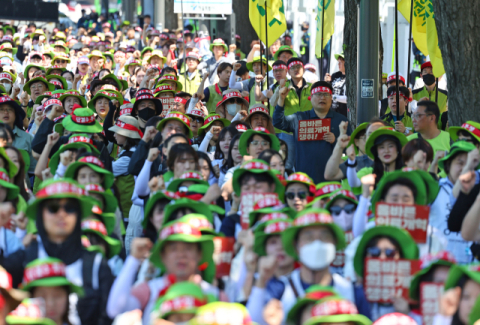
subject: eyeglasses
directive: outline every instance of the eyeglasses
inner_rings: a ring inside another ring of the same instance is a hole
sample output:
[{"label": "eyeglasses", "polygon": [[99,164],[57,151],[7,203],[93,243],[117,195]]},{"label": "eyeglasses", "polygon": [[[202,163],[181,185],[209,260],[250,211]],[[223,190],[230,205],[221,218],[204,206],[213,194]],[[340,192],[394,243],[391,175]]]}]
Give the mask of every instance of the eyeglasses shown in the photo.
[{"label": "eyeglasses", "polygon": [[55,63],[58,64],[63,64],[68,62],[65,60],[55,60]]},{"label": "eyeglasses", "polygon": [[192,117],[192,121],[196,121],[194,122],[199,123],[203,124],[204,123],[204,119],[199,117]]},{"label": "eyeglasses", "polygon": [[343,207],[337,206],[332,206],[330,209],[332,215],[335,216],[339,216],[343,209],[347,214],[349,214],[353,213],[356,209],[356,208],[355,204],[351,203],[353,204],[348,204]]},{"label": "eyeglasses", "polygon": [[268,141],[264,141],[254,140],[250,143],[254,146],[256,146],[260,144],[263,146],[267,146],[269,143]]},{"label": "eyeglasses", "polygon": [[44,85],[44,84],[40,82],[39,83],[35,83],[30,86],[30,89],[39,89],[45,86]]},{"label": "eyeglasses", "polygon": [[367,248],[367,254],[371,256],[376,258],[381,256],[382,251],[386,256],[388,258],[394,258],[396,254],[397,250],[395,249],[385,249],[383,250],[377,247],[371,247]]},{"label": "eyeglasses", "polygon": [[416,113],[412,115],[412,118],[417,120],[423,116],[430,116],[433,114],[420,113]]},{"label": "eyeglasses", "polygon": [[76,205],[73,201],[69,200],[68,200],[66,204],[62,205],[60,205],[57,201],[53,201],[49,202],[46,206],[47,210],[51,213],[56,213],[61,209],[62,209],[67,213],[75,213],[77,210]]},{"label": "eyeglasses", "polygon": [[298,69],[302,68],[304,67],[302,65],[295,65],[289,68],[292,70],[300,70]]},{"label": "eyeglasses", "polygon": [[14,109],[12,108],[3,108],[5,109],[0,109],[0,113],[10,113],[14,112]]},{"label": "eyeglasses", "polygon": [[285,193],[286,198],[290,200],[296,199],[294,198],[297,197],[300,199],[306,199],[307,195],[307,193],[303,191],[297,193],[293,192],[289,192]]}]

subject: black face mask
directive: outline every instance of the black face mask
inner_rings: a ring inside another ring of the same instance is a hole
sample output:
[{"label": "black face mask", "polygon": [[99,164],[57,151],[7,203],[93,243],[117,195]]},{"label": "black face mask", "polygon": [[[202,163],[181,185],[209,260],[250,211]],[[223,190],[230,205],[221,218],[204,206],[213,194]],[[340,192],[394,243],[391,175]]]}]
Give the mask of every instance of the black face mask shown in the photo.
[{"label": "black face mask", "polygon": [[236,42],[236,47],[239,48],[241,47],[241,43],[237,41]]},{"label": "black face mask", "polygon": [[147,108],[146,108],[144,109],[143,109],[138,112],[138,116],[145,121],[148,121],[151,117],[155,116],[155,111],[151,109]]},{"label": "black face mask", "polygon": [[435,82],[435,76],[432,74],[425,74],[427,75],[423,75],[423,80],[426,85],[429,86],[433,85]]}]

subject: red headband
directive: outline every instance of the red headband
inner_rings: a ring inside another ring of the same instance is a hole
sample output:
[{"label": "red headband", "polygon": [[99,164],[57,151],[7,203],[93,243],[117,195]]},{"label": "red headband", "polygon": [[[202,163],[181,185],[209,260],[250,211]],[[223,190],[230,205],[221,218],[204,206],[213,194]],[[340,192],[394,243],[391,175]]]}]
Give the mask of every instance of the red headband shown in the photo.
[{"label": "red headband", "polygon": [[185,105],[187,102],[187,100],[183,98],[179,97],[175,97],[174,102],[176,102],[181,103]]},{"label": "red headband", "polygon": [[301,65],[302,67],[304,66],[303,62],[296,60],[288,64],[288,69],[290,69],[293,67],[291,66],[297,65]]},{"label": "red headband", "polygon": [[320,87],[316,87],[311,90],[311,94],[314,95],[315,93],[324,92],[331,94],[332,94],[332,92],[330,88],[323,86],[318,86]]},{"label": "red headband", "polygon": [[143,132],[139,129],[132,125],[121,121],[122,120],[117,120],[116,124],[115,125],[119,127],[127,130],[136,132],[139,134],[140,138],[143,138]]},{"label": "red headband", "polygon": [[275,65],[273,66],[273,70],[287,70],[287,66],[283,64],[278,64],[280,65]]}]

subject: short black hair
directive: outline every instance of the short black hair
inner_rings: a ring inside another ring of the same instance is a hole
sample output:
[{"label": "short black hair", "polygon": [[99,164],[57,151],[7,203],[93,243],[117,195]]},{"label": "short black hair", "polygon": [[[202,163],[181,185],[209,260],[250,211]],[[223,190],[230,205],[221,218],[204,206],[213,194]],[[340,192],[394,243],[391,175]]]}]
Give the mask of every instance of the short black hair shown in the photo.
[{"label": "short black hair", "polygon": [[161,71],[160,77],[161,76],[162,76],[166,74],[175,74],[173,75],[177,76],[177,70],[171,67],[164,67]]},{"label": "short black hair", "polygon": [[[301,57],[294,57],[290,58],[287,62],[287,68],[289,64],[294,61],[298,61],[302,62],[303,65],[304,63]],[[283,50],[282,52],[284,52]],[[280,56],[280,53],[279,54]]]},{"label": "short black hair", "polygon": [[396,185],[400,185],[408,187],[412,192],[414,198],[416,198],[417,194],[417,189],[415,185],[410,179],[402,177],[398,178],[398,179],[387,182],[382,190],[380,201],[384,201],[387,195],[387,194],[392,187]]},{"label": "short black hair", "polygon": [[151,18],[150,14],[146,14],[145,13],[144,18]]},{"label": "short black hair", "polygon": [[269,185],[276,184],[273,178],[267,173],[258,173],[260,174],[249,172],[251,171],[247,171],[239,178],[239,182],[240,186],[247,182],[251,179],[253,178],[257,183],[261,183],[265,182],[269,184]]},{"label": "short black hair", "polygon": [[192,95],[191,94],[186,92],[180,91],[181,92],[177,92],[175,95],[175,97],[179,97],[181,98],[188,97],[192,97]]},{"label": "short black hair", "polygon": [[281,65],[288,65],[282,60],[277,60],[273,63],[272,67],[278,66]]},{"label": "short black hair", "polygon": [[480,144],[480,142],[470,133],[464,129],[459,129],[461,130],[457,131],[457,136],[461,135],[465,137],[469,137],[474,145],[478,147]]},{"label": "short black hair", "polygon": [[224,62],[220,64],[217,69],[217,73],[218,75],[220,74],[229,67],[233,70],[233,65],[227,62]]},{"label": "short black hair", "polygon": [[[399,86],[399,90],[400,94],[404,95],[407,98],[409,98],[409,92],[408,88],[403,86]],[[387,97],[388,97],[396,91],[396,86],[390,86],[387,90]],[[417,105],[418,107],[418,104]]]},{"label": "short black hair", "polygon": [[149,119],[148,120],[145,125],[145,129],[149,126],[154,126],[156,129],[157,124],[163,119],[159,116],[154,116]]},{"label": "short black hair", "polygon": [[424,106],[425,108],[425,113],[427,113],[431,114],[435,116],[435,123],[438,124],[438,121],[440,117],[440,111],[438,106],[436,102],[424,100],[417,103],[417,108],[420,106]]},{"label": "short black hair", "polygon": [[254,136],[258,135],[259,136],[266,141],[268,141],[270,145],[271,148],[272,146],[272,141],[268,135],[264,134],[253,133],[248,139],[247,142],[247,149],[253,140]]},{"label": "short black hair", "polygon": [[317,81],[319,82],[315,82],[312,86],[311,89],[313,89],[317,87],[325,87],[329,88],[332,92],[333,94],[333,89],[332,85],[328,82],[324,81]]},{"label": "short black hair", "polygon": [[164,146],[167,147],[168,147],[169,142],[176,137],[180,137],[186,140],[186,144],[189,144],[189,139],[184,134],[180,133],[175,133],[169,136],[164,142]]},{"label": "short black hair", "polygon": [[249,71],[246,66],[246,62],[244,61],[238,61],[235,63],[240,63],[241,65],[241,67],[236,71],[236,75],[238,76],[242,76],[249,72]]}]

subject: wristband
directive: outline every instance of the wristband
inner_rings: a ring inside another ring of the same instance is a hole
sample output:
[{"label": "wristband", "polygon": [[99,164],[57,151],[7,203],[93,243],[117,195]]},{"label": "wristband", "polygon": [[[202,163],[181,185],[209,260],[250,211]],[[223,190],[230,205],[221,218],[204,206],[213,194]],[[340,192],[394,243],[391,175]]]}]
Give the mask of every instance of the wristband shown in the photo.
[{"label": "wristband", "polygon": [[358,163],[356,159],[355,159],[354,163],[350,164],[349,161],[349,159],[347,159],[346,163],[345,161],[345,165],[348,169],[348,167],[354,168],[356,167]]}]

